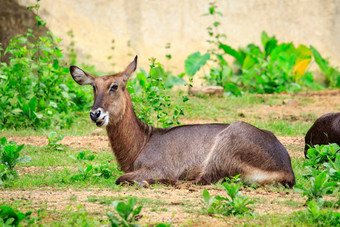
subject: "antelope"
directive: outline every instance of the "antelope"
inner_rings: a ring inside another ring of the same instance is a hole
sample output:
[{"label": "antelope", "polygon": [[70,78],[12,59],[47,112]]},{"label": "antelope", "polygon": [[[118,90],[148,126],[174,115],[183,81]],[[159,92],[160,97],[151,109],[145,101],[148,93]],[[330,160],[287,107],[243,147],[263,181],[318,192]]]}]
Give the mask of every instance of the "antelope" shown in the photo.
[{"label": "antelope", "polygon": [[79,85],[92,85],[94,94],[94,103],[90,113],[91,120],[99,127],[106,127],[107,134],[113,151],[119,165],[125,173],[116,180],[116,184],[126,183],[130,184],[135,182],[139,184],[169,183],[171,184],[181,180],[185,180],[199,184],[210,184],[226,178],[240,174],[241,178],[248,182],[258,184],[279,183],[292,187],[295,183],[295,178],[288,152],[275,136],[271,132],[259,129],[245,122],[234,122],[230,124],[202,124],[184,125],[167,128],[155,128],[144,123],[136,117],[129,94],[126,88],[127,82],[137,66],[137,57],[119,74],[96,77],[75,66],[70,66],[70,74]]},{"label": "antelope", "polygon": [[336,113],[331,113],[325,114],[318,118],[308,131],[306,134],[305,139],[305,148],[304,152],[306,158],[307,156],[307,152],[310,146],[312,147],[315,145],[322,145],[332,143],[337,143],[340,147],[340,112]]}]

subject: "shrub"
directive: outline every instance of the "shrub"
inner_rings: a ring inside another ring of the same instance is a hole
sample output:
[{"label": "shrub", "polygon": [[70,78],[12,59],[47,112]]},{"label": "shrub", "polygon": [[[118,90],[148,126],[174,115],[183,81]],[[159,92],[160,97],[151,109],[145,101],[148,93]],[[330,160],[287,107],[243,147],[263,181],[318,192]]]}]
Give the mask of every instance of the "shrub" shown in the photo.
[{"label": "shrub", "polygon": [[0,206],[0,225],[3,226],[18,226],[20,222],[26,219],[28,219],[32,212],[28,212],[25,214],[22,213],[13,209],[12,207],[6,206]]},{"label": "shrub", "polygon": [[17,163],[26,163],[32,161],[31,157],[27,156],[19,157],[20,155],[20,151],[23,149],[24,145],[22,145],[18,146],[15,142],[7,142],[7,139],[4,137],[0,139],[0,185],[4,185],[4,181],[7,181],[12,179],[17,176],[17,172],[14,169]]},{"label": "shrub", "polygon": [[254,203],[247,196],[243,196],[239,190],[243,186],[242,183],[229,182],[225,182],[222,184],[229,197],[230,198],[218,196],[211,196],[207,190],[203,190],[203,199],[201,200],[204,205],[204,209],[207,213],[211,214],[215,213],[220,214],[227,216],[232,215],[240,215],[250,213],[251,209],[247,206]]},{"label": "shrub", "polygon": [[[170,75],[164,71],[163,66],[154,59],[150,59],[151,63],[149,73],[142,69],[137,75],[137,77],[129,81],[128,86],[137,116],[146,123],[160,127],[167,127],[179,124],[179,116],[184,114],[182,109],[178,106],[173,104],[168,89],[175,85],[184,84],[184,80],[180,76],[176,77]],[[187,97],[183,97],[183,101],[187,101]]]},{"label": "shrub", "polygon": [[330,161],[334,161],[339,154],[340,156],[340,146],[335,143],[331,143],[333,144],[323,145],[315,145],[314,147],[310,147],[307,151],[307,158],[305,162],[305,165],[311,166],[318,169],[322,167],[323,164]]},{"label": "shrub", "polygon": [[322,164],[326,167],[326,169],[330,176],[333,181],[338,182],[338,186],[340,186],[340,154],[338,154],[334,162],[331,160],[327,163]]},{"label": "shrub", "polygon": [[137,199],[134,197],[130,197],[126,203],[122,201],[114,201],[113,204],[115,211],[118,213],[119,217],[115,216],[110,212],[106,212],[112,227],[125,226],[125,227],[134,226],[140,226],[137,224],[133,223],[137,216],[141,212],[142,206],[140,206],[134,207],[137,203]]},{"label": "shrub", "polygon": [[[218,30],[221,25],[219,19],[224,15],[219,11],[216,2],[209,3],[208,13],[203,15],[208,16],[214,21],[207,29],[209,37],[207,41],[211,46],[204,55],[197,52],[189,56],[185,62],[185,69],[188,76],[193,77],[196,72],[209,61],[209,72],[204,77],[209,85],[216,85],[223,86],[226,92],[239,96],[244,91],[255,93],[264,93],[297,92],[304,88],[319,90],[325,87],[315,82],[312,73],[307,71],[309,65],[313,57],[325,76],[328,88],[340,87],[340,73],[338,69],[330,66],[328,60],[322,58],[318,51],[312,46],[308,47],[304,45],[300,45],[296,47],[293,43],[279,43],[275,36],[269,37],[266,32],[262,32],[262,45],[261,47],[254,44],[250,44],[243,48],[236,50],[225,42],[226,35]],[[232,56],[235,60],[232,67],[225,59],[226,54]]]},{"label": "shrub", "polygon": [[[85,103],[88,103],[89,96],[76,86],[69,75],[69,71],[62,52],[58,45],[61,40],[48,31],[43,35],[35,36],[32,29],[28,29],[26,34],[14,37],[10,41],[8,47],[4,50],[4,54],[8,56],[8,62],[0,62],[0,92],[2,95],[0,99],[0,128],[21,127],[46,128],[52,126],[64,127],[69,126],[73,121],[75,117],[70,114],[74,110],[83,110]],[[36,15],[37,23],[37,29],[46,24]],[[38,10],[39,4],[28,8]],[[0,44],[0,54],[2,51]]]},{"label": "shrub", "polygon": [[323,204],[323,196],[327,194],[331,194],[336,190],[335,186],[338,184],[335,182],[329,181],[329,176],[326,171],[321,173],[319,173],[315,176],[309,178],[310,180],[311,185],[312,186],[308,187],[301,185],[295,185],[294,188],[297,191],[302,193],[302,194],[307,196],[307,202],[314,200],[315,201],[319,203]]}]

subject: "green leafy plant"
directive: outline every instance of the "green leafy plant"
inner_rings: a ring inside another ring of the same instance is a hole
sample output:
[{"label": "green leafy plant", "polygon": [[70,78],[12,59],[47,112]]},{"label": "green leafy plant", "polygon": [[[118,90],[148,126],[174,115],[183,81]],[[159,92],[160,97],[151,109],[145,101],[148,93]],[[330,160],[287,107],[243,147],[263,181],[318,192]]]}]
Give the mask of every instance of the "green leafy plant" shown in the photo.
[{"label": "green leafy plant", "polygon": [[305,162],[305,165],[311,166],[314,168],[319,169],[325,163],[330,161],[334,161],[336,158],[336,156],[340,155],[340,146],[335,143],[331,143],[333,144],[323,145],[315,145],[314,147],[310,147],[307,151],[307,158]]},{"label": "green leafy plant", "polygon": [[327,171],[333,181],[338,182],[338,186],[340,186],[340,154],[338,154],[334,162],[333,161],[329,159],[329,162],[323,164]]},{"label": "green leafy plant", "polygon": [[77,155],[76,157],[75,157],[71,155],[69,157],[76,161],[80,161],[85,160],[91,161],[95,159],[95,155],[94,154],[89,151],[91,150],[87,150],[83,151],[80,151]]},{"label": "green leafy plant", "polygon": [[10,171],[9,170],[6,165],[0,164],[0,186],[6,186],[6,180],[7,180],[12,176]]},{"label": "green leafy plant", "polygon": [[99,177],[102,177],[106,179],[107,179],[115,175],[119,175],[122,173],[118,167],[115,163],[107,162],[95,165],[94,166],[94,172],[96,173],[92,175]]},{"label": "green leafy plant", "polygon": [[300,211],[296,213],[295,212],[295,217],[301,222],[308,225],[323,226],[339,226],[340,220],[340,213],[338,212],[327,210],[321,210],[321,209],[317,202],[313,201],[311,201],[307,203],[308,208],[304,211]]},{"label": "green leafy plant", "polygon": [[[32,29],[28,29],[26,34],[14,37],[10,41],[3,53],[8,57],[8,61],[0,61],[0,92],[2,95],[0,98],[0,128],[20,128],[24,127],[41,128],[46,128],[51,126],[64,127],[69,126],[73,121],[75,116],[71,114],[74,110],[83,110],[84,106],[88,107],[88,100],[90,96],[75,85],[69,75],[68,65],[65,61],[62,51],[58,46],[61,40],[49,32],[43,34],[35,35]],[[36,15],[38,33],[40,33],[39,29],[46,24],[38,15],[39,4],[27,8],[35,11]]]},{"label": "green leafy plant", "polygon": [[27,156],[19,157],[20,155],[20,151],[23,149],[24,145],[19,145],[19,146],[14,142],[10,141],[8,143],[6,137],[2,137],[0,140],[0,185],[3,185],[5,180],[9,180],[17,176],[17,172],[14,169],[17,163],[26,163],[32,161],[31,157]]},{"label": "green leafy plant", "polygon": [[106,212],[112,227],[125,226],[123,227],[136,226],[140,226],[137,224],[133,222],[142,216],[139,215],[140,211],[141,213],[142,206],[139,206],[135,207],[137,203],[137,201],[136,197],[130,197],[126,203],[122,201],[114,201],[113,204],[115,210],[119,216],[119,217],[115,216],[110,212]]},{"label": "green leafy plant", "polygon": [[[186,69],[186,74],[193,77],[198,70],[205,65],[207,61],[201,61],[209,58],[209,72],[204,77],[209,85],[216,85],[223,86],[226,92],[238,96],[244,91],[255,93],[265,93],[296,92],[305,88],[319,90],[325,88],[320,84],[315,82],[312,73],[307,71],[313,57],[324,74],[329,87],[333,87],[340,86],[340,72],[335,68],[330,66],[328,61],[322,57],[313,46],[308,47],[304,45],[300,45],[296,47],[293,43],[279,43],[275,36],[268,36],[267,32],[262,32],[262,46],[258,46],[254,44],[249,44],[246,48],[238,49],[233,48],[225,42],[226,34],[218,32],[221,25],[220,18],[224,15],[219,10],[216,2],[209,3],[208,12],[204,15],[212,19],[212,23],[207,29],[209,37],[208,42],[211,45],[206,54],[203,54],[204,58],[197,52],[189,56],[185,63]],[[231,67],[225,59],[226,54],[236,59]]]},{"label": "green leafy plant", "polygon": [[[174,105],[170,97],[166,88],[171,88],[174,84],[170,86],[168,80],[175,77],[170,77],[166,76],[163,67],[160,63],[156,62],[156,59],[150,59],[151,64],[149,74],[141,68],[141,72],[137,73],[137,77],[129,81],[128,86],[137,116],[143,121],[149,124],[154,125],[160,127],[167,127],[179,124],[178,120],[179,116],[184,114],[182,108],[176,105]],[[172,83],[178,79],[184,80],[179,77],[170,83]],[[183,97],[183,101],[187,101],[187,97]],[[183,84],[182,82],[177,84]]]},{"label": "green leafy plant", "polygon": [[227,198],[218,196],[215,198],[220,201],[223,209],[222,210],[222,214],[225,215],[238,215],[250,212],[251,209],[247,206],[254,203],[246,196],[242,196],[242,195],[239,190],[242,186],[242,183],[229,183],[225,182],[222,184],[230,198],[231,199]]},{"label": "green leafy plant", "polygon": [[206,64],[206,63],[210,58],[210,53],[207,53],[203,55],[200,54],[200,52],[196,52],[190,55],[189,55],[185,61],[185,71],[186,73],[189,77],[193,77],[196,73],[196,72],[200,70],[200,68]]},{"label": "green leafy plant", "polygon": [[329,176],[327,172],[323,172],[319,173],[316,172],[317,175],[313,176],[309,178],[311,186],[307,187],[303,185],[295,185],[294,188],[297,191],[302,193],[302,195],[306,195],[307,197],[307,202],[313,200],[319,203],[323,203],[323,196],[328,194],[332,194],[336,189],[335,186],[338,184],[335,182],[329,181]]},{"label": "green leafy plant", "polygon": [[328,60],[321,57],[320,53],[312,46],[310,48],[313,54],[313,56],[316,62],[319,66],[326,78],[326,82],[327,82],[329,87],[333,88],[338,87],[340,87],[340,73],[338,69],[331,66],[330,65]]},{"label": "green leafy plant", "polygon": [[18,226],[20,222],[24,220],[24,219],[28,219],[32,212],[28,212],[25,214],[13,209],[12,207],[6,206],[0,206],[0,225],[3,226]]},{"label": "green leafy plant", "polygon": [[85,166],[79,165],[78,166],[78,173],[80,173],[72,176],[71,176],[70,180],[72,181],[76,181],[80,180],[84,181],[84,180],[88,179],[89,176],[93,169],[93,165],[89,164],[85,164]]},{"label": "green leafy plant", "polygon": [[203,199],[201,199],[201,203],[202,202],[204,206],[204,210],[209,214],[217,213],[216,212],[217,205],[216,201],[215,196],[211,196],[209,192],[205,188],[202,195]]},{"label": "green leafy plant", "polygon": [[47,138],[49,142],[48,145],[48,146],[53,149],[58,151],[62,151],[63,149],[62,145],[57,142],[61,141],[64,137],[59,135],[58,136],[56,132],[50,132],[47,134]]},{"label": "green leafy plant", "polygon": [[238,180],[234,181],[233,180],[225,182],[222,184],[227,193],[229,197],[215,196],[211,196],[207,190],[203,190],[203,199],[201,200],[204,205],[204,209],[207,213],[211,214],[215,213],[220,214],[227,216],[232,215],[239,215],[243,214],[250,213],[251,209],[247,206],[254,203],[246,196],[242,196],[241,192],[239,191],[242,186],[242,183],[234,183],[239,181]]}]

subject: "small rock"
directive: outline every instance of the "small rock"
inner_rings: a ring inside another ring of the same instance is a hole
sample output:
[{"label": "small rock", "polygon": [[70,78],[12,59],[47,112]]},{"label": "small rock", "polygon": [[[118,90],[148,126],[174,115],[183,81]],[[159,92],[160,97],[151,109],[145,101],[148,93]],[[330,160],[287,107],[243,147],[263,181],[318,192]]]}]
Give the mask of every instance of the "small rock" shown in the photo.
[{"label": "small rock", "polygon": [[286,105],[292,106],[296,106],[300,105],[300,101],[299,100],[291,99],[285,99],[284,101],[283,99],[283,104]]},{"label": "small rock", "polygon": [[94,130],[91,134],[91,135],[98,136],[100,135],[104,135],[104,130],[102,128],[98,128]]},{"label": "small rock", "polygon": [[224,91],[223,87],[219,86],[204,86],[200,87],[189,87],[189,94],[192,95],[196,95],[200,94],[213,96],[222,97],[224,93]]}]

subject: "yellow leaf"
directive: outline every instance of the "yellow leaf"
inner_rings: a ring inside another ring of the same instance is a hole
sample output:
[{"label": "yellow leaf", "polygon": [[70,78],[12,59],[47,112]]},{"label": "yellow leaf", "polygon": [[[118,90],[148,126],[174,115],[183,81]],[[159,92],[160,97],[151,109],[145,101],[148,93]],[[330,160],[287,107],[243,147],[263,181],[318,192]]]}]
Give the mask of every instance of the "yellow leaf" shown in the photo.
[{"label": "yellow leaf", "polygon": [[293,72],[292,73],[297,76],[295,76],[295,80],[297,80],[301,78],[304,74],[308,66],[311,61],[311,59],[304,59],[296,63],[293,69]]}]

